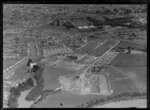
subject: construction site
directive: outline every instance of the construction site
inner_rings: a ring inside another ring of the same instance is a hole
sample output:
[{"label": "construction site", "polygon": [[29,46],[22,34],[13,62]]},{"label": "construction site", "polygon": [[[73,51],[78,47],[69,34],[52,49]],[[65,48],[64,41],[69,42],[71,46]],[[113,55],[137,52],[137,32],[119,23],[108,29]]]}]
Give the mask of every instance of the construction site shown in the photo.
[{"label": "construction site", "polygon": [[[78,60],[73,61],[69,62],[66,61],[57,65],[56,63],[57,68],[58,67],[62,67],[62,66],[68,69],[72,68],[74,70],[75,67],[76,69],[76,75],[71,75],[63,76],[59,78],[60,82],[62,85],[64,90],[67,90],[74,93],[79,94],[88,94],[107,95],[111,95],[113,92],[109,79],[109,76],[105,75],[95,75],[91,73],[91,70],[93,66],[99,64],[100,66],[104,65],[108,65],[115,57],[117,54],[109,51],[113,48],[120,42],[118,41],[111,41],[107,39],[102,45],[95,46],[91,51],[89,51],[87,43],[81,50],[76,50],[84,52],[84,51],[86,52],[81,54],[85,57],[83,57]],[[89,52],[87,54],[86,50],[81,51],[83,50],[85,46],[86,48]],[[80,58],[80,54],[78,52],[79,56]],[[76,53],[75,55],[78,57]]]}]

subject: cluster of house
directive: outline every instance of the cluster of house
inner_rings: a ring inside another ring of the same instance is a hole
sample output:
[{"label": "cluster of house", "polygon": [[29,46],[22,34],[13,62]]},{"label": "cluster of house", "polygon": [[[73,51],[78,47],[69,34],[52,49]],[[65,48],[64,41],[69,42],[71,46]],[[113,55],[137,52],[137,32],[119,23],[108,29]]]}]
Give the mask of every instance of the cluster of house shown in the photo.
[{"label": "cluster of house", "polygon": [[10,44],[12,45],[4,45],[3,48],[3,59],[19,59],[21,56],[21,54],[26,54],[27,53],[26,49],[27,50],[25,45],[23,44],[18,45],[14,45]]},{"label": "cluster of house", "polygon": [[18,59],[19,58],[20,54],[7,54],[3,53],[3,59]]},{"label": "cluster of house", "polygon": [[3,54],[3,59],[16,59],[20,57],[20,54],[13,51],[18,51],[20,49],[17,49],[10,45],[9,47],[7,46],[8,47],[4,47]]}]

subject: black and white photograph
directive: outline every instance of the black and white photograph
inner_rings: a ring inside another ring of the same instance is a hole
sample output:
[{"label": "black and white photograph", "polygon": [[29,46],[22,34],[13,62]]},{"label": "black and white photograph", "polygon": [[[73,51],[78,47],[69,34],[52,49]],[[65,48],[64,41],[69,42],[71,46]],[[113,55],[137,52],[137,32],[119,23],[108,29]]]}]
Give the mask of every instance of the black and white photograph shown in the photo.
[{"label": "black and white photograph", "polygon": [[3,108],[133,108],[147,108],[147,4],[69,4],[30,4],[20,3],[16,4],[6,3],[2,5],[3,9],[3,53]]}]

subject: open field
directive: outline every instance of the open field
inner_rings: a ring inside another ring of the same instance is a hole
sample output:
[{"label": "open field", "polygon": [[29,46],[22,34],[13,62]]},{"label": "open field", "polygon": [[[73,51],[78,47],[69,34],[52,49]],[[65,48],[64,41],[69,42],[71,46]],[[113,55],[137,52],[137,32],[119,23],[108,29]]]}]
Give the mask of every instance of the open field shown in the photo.
[{"label": "open field", "polygon": [[146,82],[147,84],[146,75],[146,68],[140,68],[134,69],[120,68],[116,68],[118,69],[125,72],[127,77],[129,78],[135,87],[136,88],[135,91],[137,88],[137,91],[144,92],[148,91],[147,90]]},{"label": "open field", "polygon": [[[146,92],[147,88],[146,86],[147,78],[147,74],[146,59],[146,55],[130,55],[124,54],[126,55],[121,55],[116,58],[112,63],[112,65],[114,65],[120,62],[120,67],[116,66],[113,66],[115,69],[112,68],[110,71],[111,74],[111,71],[116,71],[117,69],[117,72],[122,71],[120,74],[124,74],[125,76],[129,78],[130,79],[124,80],[123,80],[119,83],[118,84],[117,82],[113,85],[119,88],[122,87],[121,88],[123,89],[116,90],[116,92],[122,91],[123,92],[127,91],[128,92],[137,91],[142,92]],[[124,86],[126,85],[127,87],[125,87],[126,89],[122,88]],[[142,66],[140,67],[135,67],[139,65],[140,65]],[[127,83],[133,83],[128,85],[127,84]],[[132,86],[133,84],[133,87],[129,87],[130,86]],[[124,84],[121,84],[122,83],[124,82]],[[122,64],[123,67],[121,67]],[[120,85],[120,87],[118,86]],[[144,65],[146,66],[143,66]]]},{"label": "open field", "polygon": [[136,69],[133,67],[142,66],[140,67],[144,66],[143,67],[145,66],[146,68],[147,64],[147,54],[143,53],[145,54],[121,54],[116,57],[112,62],[112,66],[125,67],[133,68]]},{"label": "open field", "polygon": [[69,74],[72,75],[70,74],[75,74],[75,71],[68,70],[64,68],[60,68],[52,66],[50,67],[45,67],[44,72],[43,70],[44,84],[44,89],[55,89],[60,86],[59,79],[60,76]]},{"label": "open field", "polygon": [[147,49],[147,44],[146,43],[142,43],[141,41],[141,43],[133,42],[121,41],[116,47],[116,48],[119,47],[126,48],[130,46],[130,47],[134,47],[135,49],[144,50],[146,47]]}]

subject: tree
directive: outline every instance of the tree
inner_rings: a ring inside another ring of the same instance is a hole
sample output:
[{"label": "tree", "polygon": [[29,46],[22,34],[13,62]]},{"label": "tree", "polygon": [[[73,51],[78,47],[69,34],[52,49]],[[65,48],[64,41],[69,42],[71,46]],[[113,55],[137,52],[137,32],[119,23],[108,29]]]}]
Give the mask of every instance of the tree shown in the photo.
[{"label": "tree", "polygon": [[88,23],[88,26],[92,26],[92,23]]},{"label": "tree", "polygon": [[22,90],[22,86],[20,82],[18,85],[18,87],[20,90],[21,92]]},{"label": "tree", "polygon": [[15,89],[17,88],[13,87],[11,89],[10,87],[10,92],[13,93],[17,90]]},{"label": "tree", "polygon": [[55,25],[59,26],[60,24],[60,22],[57,18],[56,22],[57,24]]},{"label": "tree", "polygon": [[134,39],[138,36],[133,32],[130,37],[130,39]]},{"label": "tree", "polygon": [[130,14],[132,12],[131,9],[124,9],[124,14]]},{"label": "tree", "polygon": [[100,10],[96,10],[96,14],[101,14],[102,12]]},{"label": "tree", "polygon": [[10,90],[11,94],[17,97],[18,96],[22,93],[21,92],[19,88],[17,87],[12,87]]},{"label": "tree", "polygon": [[131,53],[131,47],[129,47],[131,46],[127,47],[128,52],[126,53],[129,54]]},{"label": "tree", "polygon": [[26,83],[24,82],[22,82],[21,86],[22,84],[22,91],[26,90]]},{"label": "tree", "polygon": [[15,37],[14,40],[15,44],[19,44],[20,37],[19,39],[19,37]]},{"label": "tree", "polygon": [[113,10],[114,14],[117,14],[118,12],[118,11],[115,7]]},{"label": "tree", "polygon": [[70,22],[67,22],[63,23],[63,26],[67,28],[67,30],[70,30],[70,28],[75,28],[75,26]]},{"label": "tree", "polygon": [[144,51],[147,52],[147,48],[145,48]]},{"label": "tree", "polygon": [[28,78],[27,83],[28,87],[33,87],[34,85],[33,79],[32,78]]},{"label": "tree", "polygon": [[8,101],[7,106],[10,108],[16,108],[18,105],[16,98],[10,98]]}]

